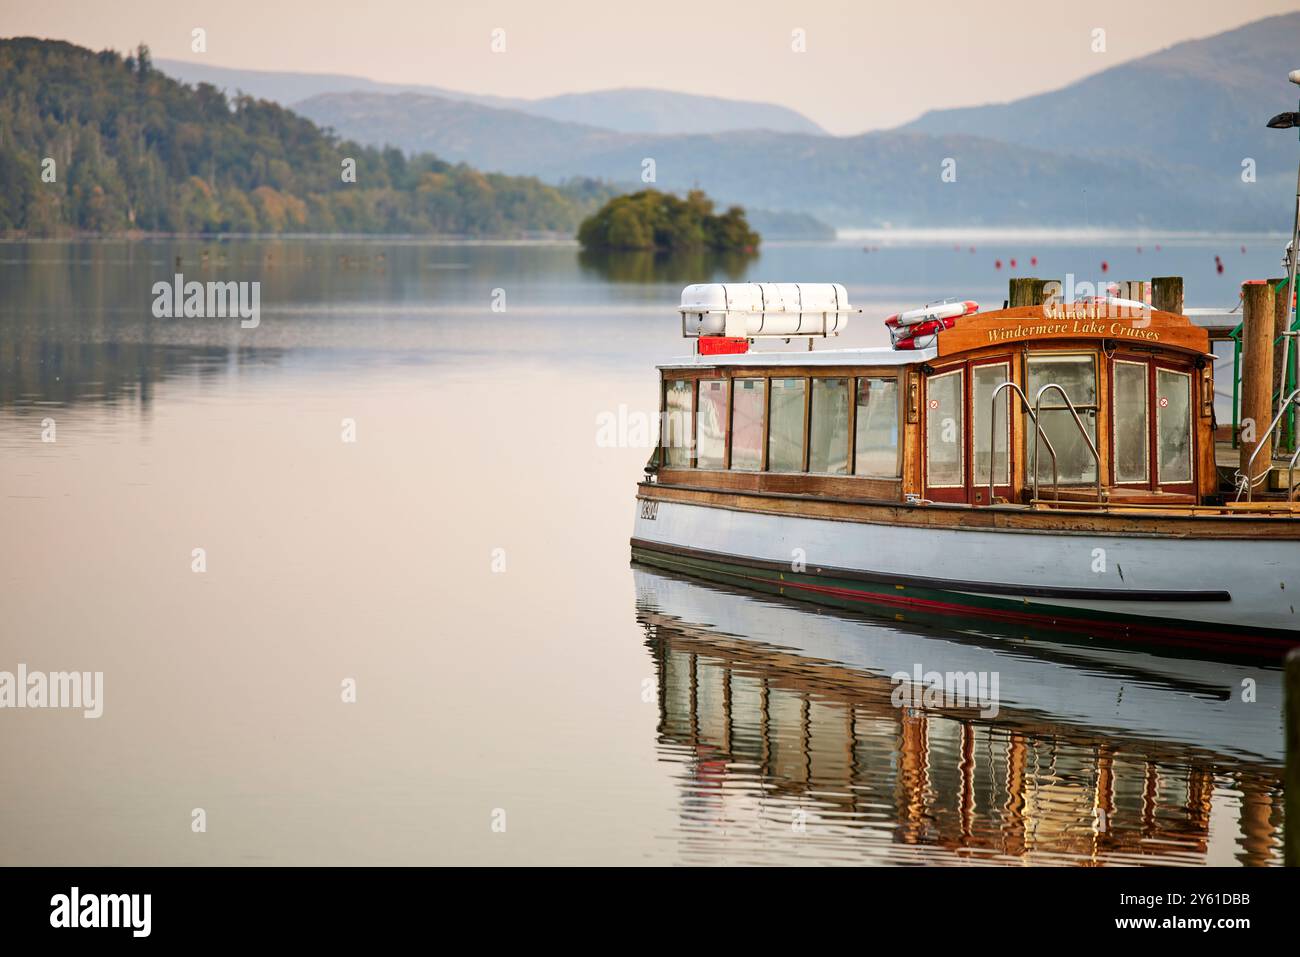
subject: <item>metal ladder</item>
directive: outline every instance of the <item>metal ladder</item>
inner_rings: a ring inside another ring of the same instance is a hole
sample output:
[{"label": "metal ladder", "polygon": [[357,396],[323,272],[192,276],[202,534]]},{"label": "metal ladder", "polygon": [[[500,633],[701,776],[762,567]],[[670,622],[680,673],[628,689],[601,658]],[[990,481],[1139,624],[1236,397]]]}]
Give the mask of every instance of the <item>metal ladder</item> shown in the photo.
[{"label": "metal ladder", "polygon": [[[996,401],[1002,391],[1009,388],[1015,392],[1021,400],[1023,411],[1028,414],[1034,425],[1035,436],[1032,472],[1033,501],[1039,500],[1039,486],[1038,469],[1040,440],[1045,443],[1051,457],[1053,472],[1053,499],[1059,502],[1059,473],[1056,453],[1040,422],[1042,401],[1045,394],[1053,389],[1059,393],[1095,461],[1097,501],[1104,502],[1102,492],[1100,458],[1095,444],[1085,428],[1066,390],[1057,383],[1044,384],[1036,394],[1032,410],[1026,394],[1014,381],[1007,380],[996,387],[991,398],[989,466],[989,504],[993,504],[996,474],[994,459],[997,426]],[[1008,479],[1010,482],[1010,448],[1008,448]]]}]

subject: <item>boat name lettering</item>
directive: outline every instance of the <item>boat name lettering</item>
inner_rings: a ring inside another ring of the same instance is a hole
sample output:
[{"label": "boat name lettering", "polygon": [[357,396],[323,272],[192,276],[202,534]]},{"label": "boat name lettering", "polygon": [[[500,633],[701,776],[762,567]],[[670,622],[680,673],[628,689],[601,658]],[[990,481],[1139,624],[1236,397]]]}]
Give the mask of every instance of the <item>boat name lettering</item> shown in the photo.
[{"label": "boat name lettering", "polygon": [[988,329],[987,334],[989,342],[1001,342],[1035,337],[1106,336],[1140,339],[1150,341],[1160,341],[1160,335],[1158,331],[1125,321],[1116,321],[1080,320],[1076,319],[1069,322],[1063,321],[1028,325],[1021,323],[1011,327]]}]

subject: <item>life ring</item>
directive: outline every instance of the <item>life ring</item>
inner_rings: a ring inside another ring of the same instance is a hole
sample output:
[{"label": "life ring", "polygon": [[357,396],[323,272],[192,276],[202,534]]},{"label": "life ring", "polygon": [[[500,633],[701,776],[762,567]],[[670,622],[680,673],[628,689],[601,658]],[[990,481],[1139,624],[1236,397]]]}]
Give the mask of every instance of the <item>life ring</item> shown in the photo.
[{"label": "life ring", "polygon": [[960,302],[947,302],[931,304],[890,316],[885,319],[885,324],[892,328],[915,325],[922,322],[941,319],[955,319],[978,311],[979,307],[978,303],[973,301],[962,301]]},{"label": "life ring", "polygon": [[978,311],[978,303],[973,301],[934,303],[923,307],[887,317],[885,323],[893,348],[897,350],[927,349],[933,345],[939,332],[952,328],[960,318]]},{"label": "life ring", "polygon": [[945,317],[926,320],[909,325],[896,325],[888,326],[892,336],[897,336],[898,338],[929,335],[947,329],[953,328],[957,321],[958,317]]},{"label": "life ring", "polygon": [[898,350],[920,350],[932,347],[937,340],[937,333],[932,333],[928,335],[910,335],[901,337],[893,342],[893,349]]}]

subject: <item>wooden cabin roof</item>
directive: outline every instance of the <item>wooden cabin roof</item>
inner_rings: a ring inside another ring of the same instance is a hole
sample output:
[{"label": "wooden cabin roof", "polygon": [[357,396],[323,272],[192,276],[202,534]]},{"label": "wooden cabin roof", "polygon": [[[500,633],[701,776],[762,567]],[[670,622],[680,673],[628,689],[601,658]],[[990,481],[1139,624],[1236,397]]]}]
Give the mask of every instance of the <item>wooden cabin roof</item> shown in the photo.
[{"label": "wooden cabin roof", "polygon": [[661,370],[685,369],[705,367],[812,366],[907,366],[1001,345],[1041,346],[1055,342],[1096,340],[1110,343],[1114,347],[1150,346],[1208,356],[1210,348],[1208,330],[1185,315],[1153,309],[1141,312],[1107,304],[1074,303],[1026,306],[980,312],[959,319],[954,327],[938,334],[935,347],[919,350],[895,350],[890,347],[785,351],[763,351],[732,355],[696,355],[679,357],[659,366]]},{"label": "wooden cabin roof", "polygon": [[785,365],[804,367],[811,366],[901,366],[933,360],[938,354],[935,348],[920,350],[895,350],[886,346],[873,348],[807,350],[793,351],[765,351],[731,355],[695,355],[676,358],[657,367],[662,370],[725,366],[754,367],[765,367]]},{"label": "wooden cabin roof", "polygon": [[937,340],[937,353],[940,358],[997,345],[1016,344],[1042,345],[1057,341],[1095,340],[1112,342],[1118,345],[1157,347],[1201,354],[1209,353],[1209,338],[1207,330],[1192,323],[1186,315],[1157,310],[1131,311],[1107,304],[1072,303],[1025,306],[978,313],[959,320],[955,327],[940,334]]}]

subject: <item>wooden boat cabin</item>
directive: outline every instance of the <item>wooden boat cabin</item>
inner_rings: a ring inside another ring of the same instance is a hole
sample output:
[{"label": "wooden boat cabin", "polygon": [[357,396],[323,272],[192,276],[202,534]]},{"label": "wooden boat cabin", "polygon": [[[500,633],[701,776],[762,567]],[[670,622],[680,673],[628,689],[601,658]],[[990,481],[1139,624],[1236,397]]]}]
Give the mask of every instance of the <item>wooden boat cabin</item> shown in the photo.
[{"label": "wooden boat cabin", "polygon": [[[760,353],[705,357],[662,367],[664,436],[657,482],[892,501],[921,500],[964,504],[1090,502],[1196,505],[1216,497],[1219,486],[1213,444],[1213,366],[1207,361],[1208,335],[1180,316],[1154,311],[1144,327],[1101,317],[1093,307],[1063,307],[1059,316],[1047,315],[1048,306],[1032,306],[979,314],[936,338],[936,346],[922,350],[864,349],[785,354]],[[1049,383],[1061,386],[1042,395],[1037,415],[1042,430],[1036,454],[1030,404]],[[1038,494],[1034,496],[1033,459],[1038,454]],[[990,448],[994,475],[990,499]]]},{"label": "wooden boat cabin", "polygon": [[649,470],[659,484],[889,502],[1021,505],[1042,508],[1096,506],[1194,507],[1220,504],[1234,496],[1231,478],[1216,467],[1214,358],[1207,331],[1181,315],[1125,299],[1064,304],[1049,302],[966,315],[939,333],[915,337],[903,347],[792,352],[749,352],[744,337],[720,338],[712,345],[744,349],[734,354],[711,354],[705,337],[699,354],[661,366],[661,446]]}]

